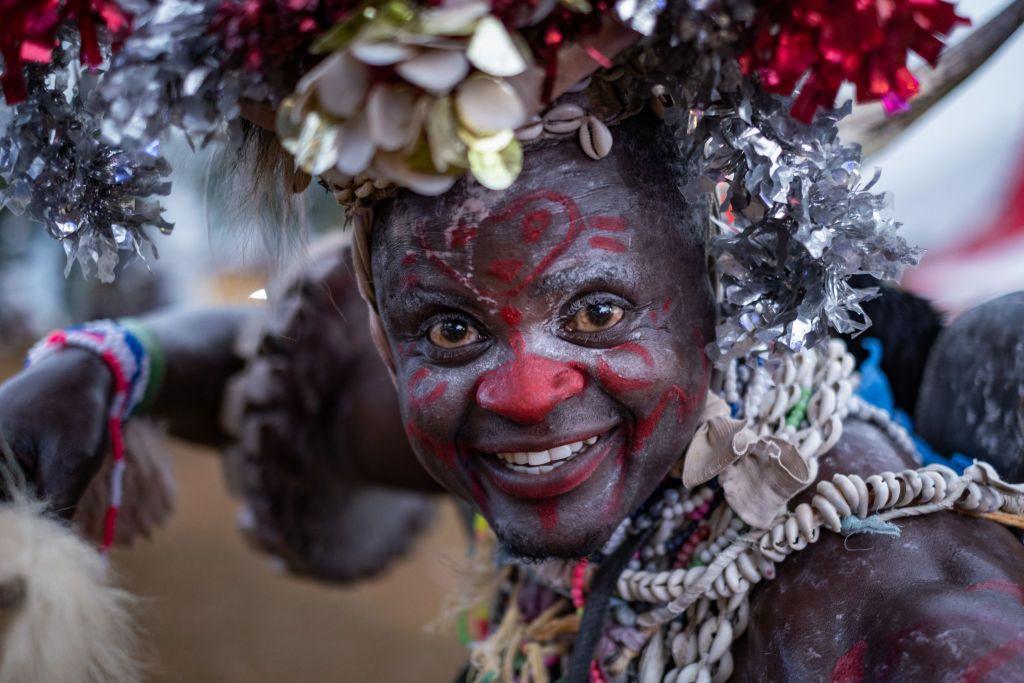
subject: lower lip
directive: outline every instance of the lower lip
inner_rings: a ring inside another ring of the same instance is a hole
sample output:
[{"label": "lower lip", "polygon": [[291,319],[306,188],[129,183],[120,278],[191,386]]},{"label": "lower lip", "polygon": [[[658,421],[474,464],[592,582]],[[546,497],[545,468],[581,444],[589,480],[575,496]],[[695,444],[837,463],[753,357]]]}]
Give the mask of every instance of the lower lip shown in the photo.
[{"label": "lower lip", "polygon": [[600,436],[598,441],[583,452],[567,461],[564,465],[544,474],[532,474],[517,472],[506,467],[500,459],[490,455],[482,457],[485,472],[497,488],[507,494],[518,498],[535,499],[549,498],[564,494],[580,486],[590,477],[613,450],[618,440],[619,430],[614,429]]}]

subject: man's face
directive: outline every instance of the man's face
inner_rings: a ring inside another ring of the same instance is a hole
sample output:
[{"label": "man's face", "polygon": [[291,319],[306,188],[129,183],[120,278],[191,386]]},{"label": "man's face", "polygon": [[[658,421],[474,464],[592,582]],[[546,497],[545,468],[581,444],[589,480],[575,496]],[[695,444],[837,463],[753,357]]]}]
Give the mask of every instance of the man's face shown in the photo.
[{"label": "man's face", "polygon": [[596,164],[566,144],[532,155],[533,166],[504,194],[477,189],[436,200],[409,197],[393,209],[374,245],[374,275],[384,324],[395,362],[403,422],[420,462],[446,488],[476,505],[511,552],[529,556],[578,556],[597,550],[616,526],[655,489],[692,438],[708,387],[710,366],[702,350],[713,332],[711,295],[697,226],[677,227],[688,215],[666,171],[659,184],[622,145],[614,156]]}]

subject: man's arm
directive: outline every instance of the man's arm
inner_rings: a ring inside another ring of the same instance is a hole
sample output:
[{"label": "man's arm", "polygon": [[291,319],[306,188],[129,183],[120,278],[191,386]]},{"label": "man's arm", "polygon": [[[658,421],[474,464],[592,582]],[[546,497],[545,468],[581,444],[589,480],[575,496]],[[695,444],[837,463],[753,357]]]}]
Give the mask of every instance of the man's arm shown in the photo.
[{"label": "man's arm", "polygon": [[[737,645],[737,680],[823,680],[851,682],[865,680],[982,680],[985,673],[993,673],[991,680],[1019,680],[1024,667],[1024,550],[1013,534],[991,522],[948,512],[898,521],[900,537],[863,534],[847,538],[825,531],[818,543],[792,555],[779,565],[777,577],[754,592],[749,631]],[[899,454],[871,426],[851,424],[839,446],[822,461],[825,478],[839,471],[869,475],[887,470],[898,471],[912,464]]]},{"label": "man's arm", "polygon": [[[21,371],[0,386],[0,433],[6,446],[15,455],[35,493],[68,516],[100,465],[107,449],[106,417],[113,388],[110,372],[99,356],[81,349],[66,348]],[[242,365],[233,352],[233,340],[240,324],[258,309],[213,309],[196,311],[159,313],[142,319],[162,345],[167,373],[152,414],[167,419],[174,434],[209,445],[222,444],[225,438],[218,423],[220,401],[227,378]]]},{"label": "man's arm", "polygon": [[151,415],[167,420],[171,433],[183,439],[211,446],[222,446],[228,437],[221,428],[220,413],[224,389],[228,379],[242,368],[243,360],[234,353],[235,340],[242,325],[253,316],[263,314],[263,309],[253,306],[157,312],[142,319],[158,339],[166,359],[163,385],[152,407]]}]

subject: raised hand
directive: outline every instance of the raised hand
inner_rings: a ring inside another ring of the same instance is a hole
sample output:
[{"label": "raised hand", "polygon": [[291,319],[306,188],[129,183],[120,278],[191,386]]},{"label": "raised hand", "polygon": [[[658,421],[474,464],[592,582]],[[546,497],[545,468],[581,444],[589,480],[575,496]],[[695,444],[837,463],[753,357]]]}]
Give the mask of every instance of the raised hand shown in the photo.
[{"label": "raised hand", "polygon": [[70,348],[61,351],[18,373],[0,386],[0,433],[23,472],[34,493],[61,515],[71,517],[76,504],[103,461],[108,436],[106,424],[112,385],[110,372],[100,358],[85,350]]}]

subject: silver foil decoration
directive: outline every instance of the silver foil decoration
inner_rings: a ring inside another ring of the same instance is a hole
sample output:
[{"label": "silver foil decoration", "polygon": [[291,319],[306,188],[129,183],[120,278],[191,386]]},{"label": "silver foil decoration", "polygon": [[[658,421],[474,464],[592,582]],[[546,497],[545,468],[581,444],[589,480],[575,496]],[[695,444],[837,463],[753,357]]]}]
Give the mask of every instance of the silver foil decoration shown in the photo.
[{"label": "silver foil decoration", "polygon": [[113,57],[100,82],[94,107],[105,112],[103,135],[107,142],[118,145],[135,156],[159,141],[172,126],[181,129],[193,143],[202,146],[226,131],[228,122],[240,116],[239,103],[243,89],[243,78],[237,71],[224,68],[225,56],[218,36],[210,29],[218,4],[218,0],[159,0],[153,4],[143,3],[136,9],[133,32]]},{"label": "silver foil decoration", "polygon": [[160,155],[158,143],[130,155],[100,140],[101,118],[84,105],[95,89],[95,76],[88,73],[77,74],[67,55],[76,51],[72,45],[55,53],[53,63],[44,67],[32,66],[27,69],[30,97],[12,108],[0,103],[0,208],[8,208],[17,214],[26,213],[45,226],[49,233],[63,244],[68,257],[67,273],[76,259],[87,278],[95,276],[104,281],[113,281],[116,267],[123,256],[143,253],[153,248],[146,230],[152,228],[169,233],[173,225],[163,219],[161,206],[150,198],[170,192],[169,165]]},{"label": "silver foil decoration", "polygon": [[615,4],[615,11],[618,17],[623,23],[644,36],[650,36],[654,31],[658,18],[667,5],[667,0],[619,0]]},{"label": "silver foil decoration", "polygon": [[890,213],[891,197],[870,191],[880,174],[863,175],[860,147],[839,142],[836,122],[851,111],[850,104],[818,117],[808,126],[789,117],[790,99],[763,93],[748,83],[716,105],[701,112],[696,128],[685,140],[700,170],[698,179],[683,190],[691,197],[710,190],[715,192],[721,217],[716,220],[721,232],[710,244],[722,292],[720,317],[712,356],[720,361],[755,353],[803,349],[827,339],[829,327],[841,333],[858,333],[871,325],[859,304],[877,293],[875,289],[854,289],[847,280],[856,274],[868,274],[883,280],[899,280],[905,267],[917,263],[922,253],[897,234],[898,225]]}]

